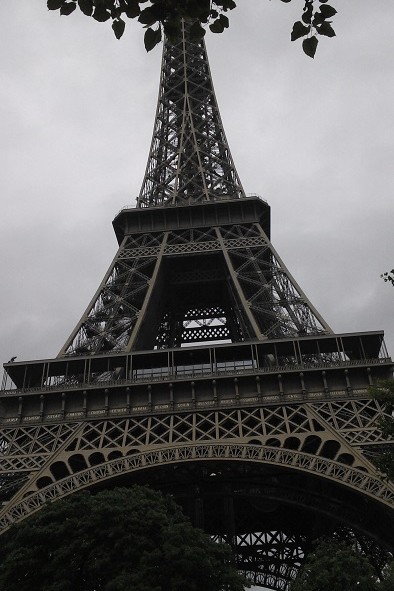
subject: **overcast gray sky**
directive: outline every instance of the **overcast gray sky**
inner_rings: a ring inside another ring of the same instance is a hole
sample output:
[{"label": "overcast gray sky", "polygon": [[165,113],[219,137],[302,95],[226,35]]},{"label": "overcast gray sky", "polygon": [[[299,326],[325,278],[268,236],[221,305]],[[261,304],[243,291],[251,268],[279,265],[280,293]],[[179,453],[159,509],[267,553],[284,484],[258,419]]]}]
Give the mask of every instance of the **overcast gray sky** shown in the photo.
[{"label": "overcast gray sky", "polygon": [[[394,266],[394,228],[393,171],[394,153],[393,0],[331,0],[340,12],[333,21],[338,38],[321,40],[315,61],[303,55],[300,44],[289,40],[293,21],[298,19],[304,2],[283,3],[278,0],[241,0],[230,16],[230,29],[222,35],[207,34],[206,38],[217,96],[233,156],[246,192],[260,194],[272,207],[272,242],[317,309],[337,332],[385,329],[389,348],[394,351],[394,289],[380,279],[380,273]],[[141,25],[129,21],[124,37],[117,42],[108,23],[99,23],[77,13],[65,18],[46,10],[46,0],[0,0],[0,193],[2,202],[0,222],[0,332],[0,361],[17,354],[18,360],[56,356],[98,286],[117,248],[110,222],[122,206],[134,203],[142,181],[151,138],[159,79],[161,49],[145,54]]]}]

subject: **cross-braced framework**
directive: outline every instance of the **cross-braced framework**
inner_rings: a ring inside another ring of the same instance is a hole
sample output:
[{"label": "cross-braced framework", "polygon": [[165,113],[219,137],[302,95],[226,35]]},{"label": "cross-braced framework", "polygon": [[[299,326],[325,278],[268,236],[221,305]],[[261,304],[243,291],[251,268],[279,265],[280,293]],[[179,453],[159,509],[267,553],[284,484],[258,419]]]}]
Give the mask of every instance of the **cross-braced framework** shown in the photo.
[{"label": "cross-braced framework", "polygon": [[232,545],[238,566],[254,584],[278,591],[287,591],[315,537],[335,534],[367,550],[378,573],[384,567],[388,550],[393,551],[394,486],[378,473],[371,460],[391,444],[377,426],[383,412],[379,404],[368,397],[368,387],[392,375],[392,362],[385,348],[382,332],[334,334],[298,285],[270,243],[270,208],[261,198],[245,196],[231,158],[215,98],[204,43],[187,40],[187,26],[178,44],[165,43],[158,104],[151,150],[137,208],[122,210],[112,223],[120,246],[112,264],[78,324],[56,359],[6,364],[0,403],[0,533],[40,509],[45,504],[86,488],[146,483],[174,496],[197,526]]},{"label": "cross-braced framework", "polygon": [[[61,356],[138,349],[168,348],[211,341],[236,342],[253,339],[279,338],[332,332],[329,326],[310,302],[275,251],[259,220],[247,223],[225,224],[218,226],[209,225],[184,229],[173,228],[167,231],[125,235],[113,263],[89,306],[60,353]],[[131,215],[139,212],[132,210],[121,215]]]},{"label": "cross-braced framework", "polygon": [[173,45],[166,41],[163,55],[159,96],[152,141],[145,177],[138,200],[138,207],[189,204],[217,199],[236,198],[244,196],[243,190],[234,165],[226,138],[215,96],[204,41],[193,43],[187,40],[187,27],[184,22],[182,39]]},{"label": "cross-braced framework", "polygon": [[214,341],[228,342],[330,333],[331,329],[300,288],[270,243],[269,205],[257,198],[246,198],[232,160],[216,101],[204,42],[191,42],[187,37],[188,27],[184,25],[182,40],[173,45],[165,41],[158,103],[152,143],[146,172],[136,209],[124,209],[113,221],[120,247],[104,279],[78,324],[60,352],[59,356],[175,347]]}]

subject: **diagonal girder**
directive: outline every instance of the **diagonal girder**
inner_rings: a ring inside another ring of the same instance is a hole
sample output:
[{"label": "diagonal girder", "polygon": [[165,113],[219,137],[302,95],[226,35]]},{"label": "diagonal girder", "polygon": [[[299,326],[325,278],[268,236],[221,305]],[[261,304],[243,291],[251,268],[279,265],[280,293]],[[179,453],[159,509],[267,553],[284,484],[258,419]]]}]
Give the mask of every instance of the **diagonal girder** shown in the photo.
[{"label": "diagonal girder", "polygon": [[234,165],[226,138],[215,96],[204,41],[193,42],[188,39],[188,25],[183,23],[182,39],[174,45],[165,40],[158,104],[151,147],[144,180],[138,200],[138,207],[187,204],[226,198],[237,198],[245,196]]}]

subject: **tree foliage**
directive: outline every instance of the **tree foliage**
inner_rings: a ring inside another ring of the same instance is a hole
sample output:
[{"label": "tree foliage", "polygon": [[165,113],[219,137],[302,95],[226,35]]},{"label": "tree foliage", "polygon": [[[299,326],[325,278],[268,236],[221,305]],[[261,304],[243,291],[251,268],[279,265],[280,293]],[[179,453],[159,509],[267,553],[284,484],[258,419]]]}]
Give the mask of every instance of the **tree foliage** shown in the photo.
[{"label": "tree foliage", "polygon": [[345,542],[332,539],[322,539],[315,542],[313,551],[307,557],[305,563],[291,587],[291,591],[387,591],[394,588],[388,586],[393,579],[393,571],[392,564],[387,567],[384,580],[379,581],[367,557],[356,548],[352,547]]},{"label": "tree foliage", "polygon": [[389,282],[390,283],[394,286],[394,269],[391,269],[393,270],[383,273],[381,276],[385,282]]},{"label": "tree foliage", "polygon": [[[173,42],[180,38],[182,18],[191,22],[190,37],[194,40],[200,40],[205,34],[207,25],[213,33],[222,33],[229,25],[229,19],[225,13],[235,8],[236,4],[234,0],[47,0],[47,6],[49,10],[59,10],[61,15],[67,16],[78,9],[85,15],[91,17],[99,22],[112,21],[112,28],[117,40],[123,35],[125,28],[125,19],[137,19],[145,28],[144,42],[147,52],[161,41],[163,33]],[[305,0],[301,19],[294,24],[291,36],[292,41],[300,38],[304,38],[302,46],[305,53],[313,59],[318,43],[318,36],[333,37],[335,33],[330,20],[337,12],[335,8],[328,4],[328,0]],[[285,3],[289,3],[293,0],[280,0]]]},{"label": "tree foliage", "polygon": [[[378,425],[387,439],[394,439],[394,379],[380,381],[377,386],[369,388],[369,392],[371,396],[382,404],[385,416],[380,419]],[[394,451],[387,449],[376,458],[374,462],[381,472],[389,479],[394,481]]]},{"label": "tree foliage", "polygon": [[5,534],[0,549],[0,591],[135,591],[223,591],[243,591],[245,582],[232,565],[230,547],[215,543],[202,531],[192,527],[173,500],[145,487],[135,486],[100,492],[95,495],[78,493],[49,505]]}]

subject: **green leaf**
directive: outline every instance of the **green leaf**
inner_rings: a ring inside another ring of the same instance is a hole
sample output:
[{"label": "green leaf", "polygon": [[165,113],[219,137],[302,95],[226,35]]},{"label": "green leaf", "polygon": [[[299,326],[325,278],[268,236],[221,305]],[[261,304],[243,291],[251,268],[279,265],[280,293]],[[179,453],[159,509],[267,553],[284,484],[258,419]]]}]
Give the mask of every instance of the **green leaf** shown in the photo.
[{"label": "green leaf", "polygon": [[78,4],[80,9],[83,13],[84,14],[88,16],[91,16],[93,11],[93,0],[78,0]]},{"label": "green leaf", "polygon": [[312,58],[314,58],[316,51],[317,46],[318,44],[318,40],[316,36],[312,36],[305,39],[302,44],[303,50],[305,54]]},{"label": "green leaf", "polygon": [[110,13],[107,11],[105,7],[101,6],[96,6],[92,16],[93,16],[93,18],[99,22],[103,22],[107,21],[110,17]]},{"label": "green leaf", "polygon": [[306,26],[300,21],[296,21],[298,22],[294,23],[291,35],[291,41],[293,41],[303,36],[307,35],[310,31],[310,26]]},{"label": "green leaf", "polygon": [[328,22],[324,22],[318,27],[317,28],[317,32],[321,35],[327,36],[328,37],[332,37],[336,36],[335,32],[330,23]]},{"label": "green leaf", "polygon": [[329,5],[324,5],[320,7],[320,11],[322,15],[326,18],[329,18],[333,16],[337,13],[336,9]]},{"label": "green leaf", "polygon": [[150,26],[146,31],[144,37],[144,44],[147,52],[151,51],[160,41],[161,39],[161,30],[160,26],[157,30],[153,30]]},{"label": "green leaf", "polygon": [[119,19],[114,20],[112,24],[112,28],[117,39],[120,39],[124,32],[125,28],[125,23],[122,19],[118,18]]},{"label": "green leaf", "polygon": [[50,10],[58,10],[63,4],[64,0],[47,0],[47,8]]},{"label": "green leaf", "polygon": [[74,2],[69,2],[64,4],[63,4],[61,8],[60,9],[60,14],[63,15],[68,15],[72,13],[76,8],[76,3]]}]

